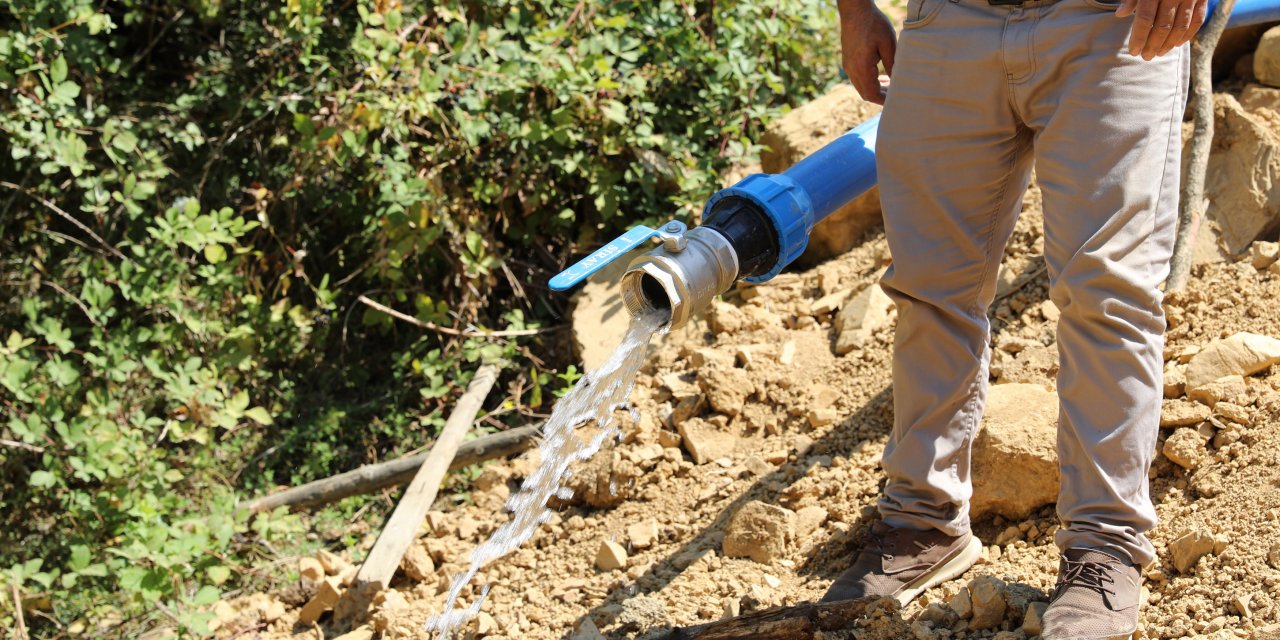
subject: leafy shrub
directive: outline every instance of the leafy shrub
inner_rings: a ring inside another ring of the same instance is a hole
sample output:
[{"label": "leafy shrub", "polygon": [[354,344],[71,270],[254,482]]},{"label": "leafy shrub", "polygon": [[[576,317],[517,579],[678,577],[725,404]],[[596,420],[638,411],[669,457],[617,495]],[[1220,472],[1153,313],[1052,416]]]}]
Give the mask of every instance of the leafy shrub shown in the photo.
[{"label": "leafy shrub", "polygon": [[[285,3],[16,0],[0,8],[0,459],[0,579],[18,588],[37,636],[76,624],[98,635],[131,635],[156,625],[205,632],[209,606],[226,589],[267,578],[253,563],[299,541],[303,522],[279,515],[250,518],[234,509],[238,497],[399,454],[429,440],[479,361],[506,358],[505,397],[490,402],[489,428],[525,422],[574,380],[560,331],[499,340],[463,335],[471,327],[522,330],[563,322],[564,303],[541,284],[573,256],[633,222],[690,216],[730,162],[751,158],[762,126],[778,110],[812,95],[830,79],[830,10],[816,0],[756,2],[506,0],[464,3],[291,0]],[[365,293],[454,332],[422,332],[356,303]],[[0,597],[0,626],[12,627],[16,612]]]}]

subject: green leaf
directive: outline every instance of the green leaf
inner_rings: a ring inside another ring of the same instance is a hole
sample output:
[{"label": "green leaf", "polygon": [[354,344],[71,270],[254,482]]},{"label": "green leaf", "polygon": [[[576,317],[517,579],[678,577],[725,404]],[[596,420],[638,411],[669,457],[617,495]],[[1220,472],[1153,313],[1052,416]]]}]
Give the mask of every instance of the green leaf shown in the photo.
[{"label": "green leaf", "polygon": [[50,78],[55,85],[63,82],[66,78],[68,74],[68,66],[64,56],[59,55],[50,65]]},{"label": "green leaf", "polygon": [[69,567],[76,571],[81,570],[88,566],[91,559],[90,551],[86,545],[72,545],[69,561]]},{"label": "green leaf", "polygon": [[270,413],[264,407],[256,406],[247,410],[244,415],[249,418],[262,425],[269,425],[273,424],[273,419]]},{"label": "green leaf", "polygon": [[223,565],[217,565],[206,569],[206,575],[211,582],[216,585],[222,585],[230,578],[230,569]]},{"label": "green leaf", "polygon": [[111,138],[111,145],[122,152],[129,153],[133,152],[136,148],[138,139],[131,131],[121,131]]},{"label": "green leaf", "polygon": [[220,592],[216,586],[206,585],[198,591],[192,600],[192,604],[196,606],[206,606],[217,602],[220,596]]},{"label": "green leaf", "polygon": [[203,252],[206,259],[213,264],[218,264],[224,262],[227,258],[227,250],[220,244],[213,243],[205,246]]},{"label": "green leaf", "polygon": [[46,488],[54,486],[56,479],[53,473],[43,470],[39,470],[31,473],[29,480],[29,485],[34,488]]}]

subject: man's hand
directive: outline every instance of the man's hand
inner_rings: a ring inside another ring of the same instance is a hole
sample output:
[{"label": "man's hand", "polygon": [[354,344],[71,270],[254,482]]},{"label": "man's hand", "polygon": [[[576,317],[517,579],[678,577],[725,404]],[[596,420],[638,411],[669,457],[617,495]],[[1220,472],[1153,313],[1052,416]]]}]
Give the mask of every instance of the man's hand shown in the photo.
[{"label": "man's hand", "polygon": [[1155,57],[1162,56],[1193,38],[1205,20],[1208,0],[1123,0],[1115,14],[1119,19],[1135,15],[1131,31],[1129,49],[1131,55],[1140,56],[1149,61]]},{"label": "man's hand", "polygon": [[878,63],[883,62],[886,74],[891,75],[896,47],[896,35],[890,20],[869,0],[840,0],[838,4],[840,13],[842,57],[843,68],[861,97],[870,102],[883,105],[886,92],[879,79]]}]

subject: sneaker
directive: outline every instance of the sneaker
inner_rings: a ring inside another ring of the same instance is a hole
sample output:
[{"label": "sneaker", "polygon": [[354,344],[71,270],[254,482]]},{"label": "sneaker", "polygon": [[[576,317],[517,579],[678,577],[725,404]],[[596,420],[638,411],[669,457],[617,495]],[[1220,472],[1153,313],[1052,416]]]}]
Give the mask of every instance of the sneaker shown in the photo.
[{"label": "sneaker", "polygon": [[961,575],[975,563],[983,549],[981,543],[968,532],[958,537],[953,537],[936,530],[922,531],[892,527],[879,521],[872,525],[870,538],[851,567],[839,576],[822,598],[823,603],[867,597],[894,597],[904,606],[926,589]]},{"label": "sneaker", "polygon": [[1090,549],[1069,549],[1061,556],[1058,580],[1054,595],[1042,618],[1042,640],[1119,640],[1129,638],[1137,628],[1141,581],[1140,573],[1137,567],[1103,552]]}]

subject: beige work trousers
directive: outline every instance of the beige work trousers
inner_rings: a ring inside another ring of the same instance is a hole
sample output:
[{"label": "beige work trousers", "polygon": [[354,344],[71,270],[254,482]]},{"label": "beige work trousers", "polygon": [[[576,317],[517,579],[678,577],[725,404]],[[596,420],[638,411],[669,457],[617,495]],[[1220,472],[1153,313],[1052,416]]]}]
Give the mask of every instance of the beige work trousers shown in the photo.
[{"label": "beige work trousers", "polygon": [[889,479],[878,510],[892,526],[939,529],[954,535],[969,529],[970,448],[982,414],[988,382],[990,328],[986,313],[994,297],[997,272],[1034,165],[1044,204],[1044,249],[1052,300],[1061,311],[1058,327],[1060,416],[1057,440],[1061,474],[1058,546],[1107,549],[1143,564],[1153,558],[1153,548],[1144,535],[1157,521],[1148,488],[1148,470],[1155,451],[1162,394],[1164,316],[1160,286],[1168,272],[1177,214],[1182,120],[1189,72],[1187,45],[1149,62],[1126,53],[1131,20],[1114,17],[1115,6],[1094,0],[1040,0],[1019,6],[993,6],[984,0],[910,0],[878,136],[877,167],[887,236],[893,261],[881,284],[897,304],[898,316],[893,367],[895,423],[882,463]]}]

